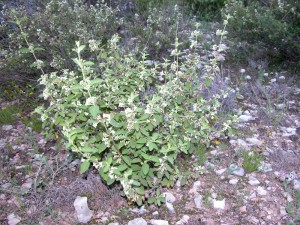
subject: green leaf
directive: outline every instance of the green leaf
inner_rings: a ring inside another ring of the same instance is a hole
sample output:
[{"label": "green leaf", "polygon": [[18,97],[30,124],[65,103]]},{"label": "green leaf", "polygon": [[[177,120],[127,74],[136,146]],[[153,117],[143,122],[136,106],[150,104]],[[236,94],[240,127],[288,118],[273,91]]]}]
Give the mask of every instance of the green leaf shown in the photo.
[{"label": "green leaf", "polygon": [[155,202],[155,198],[153,197],[148,198],[148,202],[147,200],[148,204],[153,204]]},{"label": "green leaf", "polygon": [[34,51],[45,51],[45,49],[40,47],[36,47],[35,49],[34,47]]},{"label": "green leaf", "polygon": [[85,146],[80,149],[80,150],[85,153],[96,153],[98,151],[97,148],[89,147],[90,146]]},{"label": "green leaf", "polygon": [[95,117],[100,113],[100,109],[99,106],[96,105],[94,106],[89,107],[89,111],[92,116]]},{"label": "green leaf", "polygon": [[150,166],[149,168],[149,165],[146,163],[144,163],[142,167],[142,171],[146,176],[148,174]]},{"label": "green leaf", "polygon": [[78,52],[80,52],[85,49],[86,46],[84,45],[82,45],[78,47]]},{"label": "green leaf", "polygon": [[139,180],[144,187],[148,187],[149,186],[146,180],[141,177]]},{"label": "green leaf", "polygon": [[156,156],[151,156],[150,155],[149,160],[157,163],[160,163],[160,161],[158,157]]},{"label": "green leaf", "polygon": [[107,180],[107,185],[110,185],[114,183],[115,181],[115,179],[111,179],[109,176]]},{"label": "green leaf", "polygon": [[183,186],[187,183],[187,178],[186,177],[182,177],[180,180],[180,185]]},{"label": "green leaf", "polygon": [[128,168],[126,164],[122,164],[117,167],[120,172],[124,171],[125,170]]},{"label": "green leaf", "polygon": [[102,59],[106,59],[107,57],[107,52],[101,52],[100,56]]},{"label": "green leaf", "polygon": [[130,140],[129,147],[134,148],[136,147],[136,142],[135,142],[132,140]]},{"label": "green leaf", "polygon": [[[125,163],[129,166],[131,166],[131,160],[129,156],[123,156],[122,158]],[[122,153],[123,153],[123,152],[122,151]]]},{"label": "green leaf", "polygon": [[30,52],[29,48],[21,48],[18,50],[22,53],[29,53]]},{"label": "green leaf", "polygon": [[141,120],[145,120],[149,118],[149,114],[144,114],[138,119]]},{"label": "green leaf", "polygon": [[137,180],[132,180],[132,183],[131,181],[132,185],[136,186],[140,186],[141,185],[140,182],[136,181]]},{"label": "green leaf", "polygon": [[119,128],[122,127],[122,124],[117,122],[113,119],[112,120],[111,118],[110,123],[113,127]]},{"label": "green leaf", "polygon": [[102,79],[98,78],[93,80],[92,80],[89,82],[93,85],[98,84],[100,84],[104,81]]},{"label": "green leaf", "polygon": [[81,164],[80,169],[80,173],[82,174],[88,170],[90,166],[90,162],[89,161],[85,161]]},{"label": "green leaf", "polygon": [[106,146],[104,143],[100,143],[102,144],[97,145],[98,150],[97,148],[98,151],[96,152],[99,153],[99,154],[106,150],[107,147]]},{"label": "green leaf", "polygon": [[139,144],[143,144],[147,143],[148,139],[146,138],[141,138],[137,140],[138,145]]},{"label": "green leaf", "polygon": [[141,128],[140,130],[142,134],[148,137],[149,135],[149,134],[145,128]]},{"label": "green leaf", "polygon": [[158,149],[158,146],[154,143],[150,143],[149,146],[149,150],[152,151],[154,149]]},{"label": "green leaf", "polygon": [[142,206],[143,203],[141,199],[139,197],[136,201],[136,203],[139,205],[137,206]]},{"label": "green leaf", "polygon": [[146,194],[145,193],[144,187],[140,187],[135,189],[137,193],[137,194],[142,195]]},{"label": "green leaf", "polygon": [[143,152],[141,154],[144,159],[149,160],[150,159],[150,155],[147,154]]},{"label": "green leaf", "polygon": [[133,158],[131,162],[134,163],[140,163],[141,161],[141,159],[139,158],[134,158],[134,160]]},{"label": "green leaf", "polygon": [[90,61],[84,61],[84,65],[87,66],[93,66],[94,64],[94,62]]}]

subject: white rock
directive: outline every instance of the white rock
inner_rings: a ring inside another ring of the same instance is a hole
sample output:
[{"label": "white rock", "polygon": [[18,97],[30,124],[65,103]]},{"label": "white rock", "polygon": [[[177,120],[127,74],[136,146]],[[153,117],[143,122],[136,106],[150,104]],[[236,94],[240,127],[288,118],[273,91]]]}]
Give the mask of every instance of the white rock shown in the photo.
[{"label": "white rock", "polygon": [[217,175],[221,175],[228,169],[224,168],[223,169],[217,170],[216,173]]},{"label": "white rock", "polygon": [[267,163],[266,163],[263,161],[262,161],[258,169],[259,171],[266,172],[271,172],[272,170],[272,168],[271,164]]},{"label": "white rock", "polygon": [[300,181],[295,179],[294,181],[293,179],[293,188],[296,190],[300,190]]},{"label": "white rock", "polygon": [[177,225],[181,225],[188,224],[188,220],[191,218],[187,215],[184,215],[181,220],[177,221],[176,224]]},{"label": "white rock", "polygon": [[251,80],[251,76],[248,75],[244,78],[247,80]]},{"label": "white rock", "polygon": [[6,183],[2,185],[1,184],[1,189],[5,189],[3,190],[10,188],[12,186],[11,183]]},{"label": "white rock", "polygon": [[219,201],[217,200],[213,200],[213,205],[215,209],[224,209],[225,207],[225,199]]},{"label": "white rock", "polygon": [[0,200],[5,200],[6,198],[5,194],[1,194],[0,196]]},{"label": "white rock", "polygon": [[8,225],[14,225],[18,224],[21,220],[21,218],[13,213],[11,215],[10,213],[7,217],[8,223]]},{"label": "white rock", "polygon": [[291,194],[287,194],[287,201],[289,202],[293,202],[293,198],[292,198]]},{"label": "white rock", "polygon": [[282,103],[283,104],[275,104],[276,109],[278,110],[282,110],[286,108],[286,105]]},{"label": "white rock", "polygon": [[119,225],[119,223],[110,223],[107,225]]},{"label": "white rock", "polygon": [[150,220],[150,223],[153,225],[169,225],[169,222],[165,220],[152,220],[154,219]]},{"label": "white rock", "polygon": [[270,83],[275,83],[276,82],[276,78],[274,78],[270,80]]},{"label": "white rock", "polygon": [[164,203],[166,204],[166,206],[171,213],[175,213],[175,210],[172,203],[168,202]]},{"label": "white rock", "polygon": [[245,206],[243,206],[239,208],[239,211],[243,213],[247,212],[247,207]]},{"label": "white rock", "polygon": [[258,196],[259,195],[263,196],[267,195],[267,191],[262,187],[260,185],[257,189]]},{"label": "white rock", "polygon": [[278,80],[282,82],[285,81],[285,76],[281,76],[277,79],[280,79]]},{"label": "white rock", "polygon": [[248,148],[248,145],[244,140],[240,139],[239,139],[238,138],[237,143],[238,146]]},{"label": "white rock", "polygon": [[196,208],[201,209],[202,205],[202,203],[203,197],[201,195],[197,195],[194,199],[194,201]]},{"label": "white rock", "polygon": [[31,188],[33,184],[33,180],[30,178],[28,179],[27,179],[25,183],[23,183],[21,187],[25,189],[30,189]]},{"label": "white rock", "polygon": [[11,130],[12,128],[13,130],[13,126],[11,125],[3,125],[2,128],[2,130],[7,131]]},{"label": "white rock", "polygon": [[232,174],[238,176],[242,177],[243,175],[244,177],[245,172],[243,168],[239,168],[239,169],[233,171]]},{"label": "white rock", "polygon": [[243,114],[245,115],[249,115],[248,116],[252,114],[248,111],[250,110],[245,110]]},{"label": "white rock", "polygon": [[246,141],[252,146],[261,146],[263,143],[263,141],[256,139],[258,138],[253,137],[251,138],[246,138]]},{"label": "white rock", "polygon": [[294,128],[288,127],[290,128],[286,128],[286,131],[289,133],[293,133],[293,135],[296,131],[296,128]]},{"label": "white rock", "polygon": [[281,206],[280,209],[280,214],[283,216],[287,215],[286,208],[283,206]]},{"label": "white rock", "polygon": [[293,94],[297,96],[300,95],[300,88],[296,88],[293,93]]},{"label": "white rock", "polygon": [[128,222],[128,225],[147,225],[147,222],[142,218],[137,218]]},{"label": "white rock", "polygon": [[229,183],[233,185],[237,185],[237,184],[239,180],[236,178],[234,179],[229,180]]},{"label": "white rock", "polygon": [[0,139],[0,149],[3,149],[5,147],[5,143],[4,139]]},{"label": "white rock", "polygon": [[148,212],[145,208],[144,204],[140,209],[138,208],[132,209],[131,211],[140,215],[144,214]]},{"label": "white rock", "polygon": [[156,216],[154,215],[159,215],[158,211],[156,211],[151,214],[153,215]]},{"label": "white rock", "polygon": [[200,181],[196,181],[195,183],[194,181],[193,188],[188,192],[191,194],[195,193],[193,194],[195,194],[199,191],[201,186],[201,182]]},{"label": "white rock", "polygon": [[89,208],[87,202],[87,197],[83,197],[77,196],[74,202],[74,206],[76,211],[76,215],[79,222],[84,223],[88,223],[91,219],[93,215],[93,213]]},{"label": "white rock", "polygon": [[260,183],[255,177],[251,176],[250,175],[248,183],[253,186],[260,184]]},{"label": "white rock", "polygon": [[163,194],[164,198],[165,197],[166,202],[172,203],[176,201],[176,198],[172,193],[166,192],[164,193]]},{"label": "white rock", "polygon": [[255,120],[255,118],[250,115],[242,115],[238,117],[238,120],[241,122],[247,122]]}]

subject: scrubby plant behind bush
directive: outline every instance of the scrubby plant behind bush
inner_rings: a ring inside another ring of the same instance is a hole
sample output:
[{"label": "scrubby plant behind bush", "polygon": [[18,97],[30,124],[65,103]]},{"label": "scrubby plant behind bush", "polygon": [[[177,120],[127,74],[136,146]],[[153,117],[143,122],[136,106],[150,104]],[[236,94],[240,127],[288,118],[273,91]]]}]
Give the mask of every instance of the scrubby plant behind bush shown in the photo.
[{"label": "scrubby plant behind bush", "polygon": [[225,5],[226,0],[187,0],[187,2],[196,15],[201,18],[204,19],[220,18],[220,11]]},{"label": "scrubby plant behind bush", "polygon": [[[78,41],[75,51],[78,57],[74,59],[78,69],[55,72],[41,77],[40,83],[45,86],[43,93],[44,98],[50,102],[50,106],[46,108],[42,107],[36,109],[44,121],[45,131],[51,133],[54,127],[58,128],[64,136],[68,148],[82,155],[81,173],[85,171],[92,165],[99,170],[101,176],[109,185],[117,181],[121,183],[124,193],[130,201],[137,202],[140,206],[144,202],[160,205],[164,198],[159,193],[159,188],[173,186],[178,176],[177,160],[179,154],[191,154],[198,150],[198,146],[208,146],[212,137],[218,137],[229,128],[231,121],[224,118],[216,128],[212,125],[218,116],[219,99],[227,96],[225,92],[222,96],[216,94],[209,99],[205,99],[202,94],[208,89],[213,79],[219,74],[218,61],[218,56],[224,49],[223,45],[214,46],[214,57],[203,67],[199,67],[200,59],[196,50],[199,46],[198,39],[200,32],[196,29],[191,35],[191,44],[190,53],[186,54],[178,50],[181,43],[176,38],[175,47],[171,54],[174,60],[162,62],[149,66],[146,61],[146,54],[142,54],[140,58],[130,53],[124,53],[118,44],[119,38],[115,35],[108,43],[107,48],[102,47],[98,41],[91,40],[89,46],[82,45]],[[98,61],[86,61],[82,56],[94,51],[98,56]],[[222,35],[226,32],[219,30],[217,34]],[[179,55],[185,56],[179,61]]]},{"label": "scrubby plant behind bush", "polygon": [[[56,0],[51,0],[47,1],[37,1],[38,7],[33,9],[31,13],[21,6],[14,10],[8,8],[3,12],[5,20],[0,27],[0,31],[6,35],[0,42],[1,51],[5,50],[5,59],[2,55],[3,64],[1,67],[7,69],[16,70],[19,72],[31,73],[34,71],[28,66],[33,62],[30,53],[23,51],[23,47],[28,48],[21,33],[18,29],[11,21],[19,20],[23,29],[31,43],[36,47],[42,48],[46,51],[41,51],[37,53],[39,59],[43,60],[47,71],[48,70],[67,68],[72,68],[74,65],[72,60],[75,56],[71,50],[73,47],[75,40],[79,40],[85,43],[92,39],[98,39],[103,45],[115,33],[121,22],[115,16],[116,11],[99,1],[94,5],[85,4],[83,0],[68,0],[64,1]],[[95,57],[92,55],[86,55],[86,57]]]},{"label": "scrubby plant behind bush", "polygon": [[296,0],[290,0],[284,1],[280,0],[256,1],[249,1],[249,5],[245,6],[242,1],[232,0],[229,1],[224,10],[225,14],[229,14],[233,15],[233,19],[229,25],[230,35],[246,41],[250,43],[260,45],[266,49],[266,54],[269,58],[271,62],[273,61],[281,62],[287,60],[294,62],[300,62],[300,1]]},{"label": "scrubby plant behind bush", "polygon": [[168,58],[173,47],[173,41],[177,37],[180,42],[185,42],[180,46],[180,50],[189,45],[189,33],[187,33],[193,29],[192,25],[195,20],[184,14],[182,8],[176,5],[170,5],[162,8],[156,7],[151,7],[147,9],[146,15],[141,15],[136,13],[132,19],[128,21],[124,22],[126,33],[125,35],[127,39],[131,39],[132,44],[133,48],[142,49],[147,51],[150,55],[152,59]]}]

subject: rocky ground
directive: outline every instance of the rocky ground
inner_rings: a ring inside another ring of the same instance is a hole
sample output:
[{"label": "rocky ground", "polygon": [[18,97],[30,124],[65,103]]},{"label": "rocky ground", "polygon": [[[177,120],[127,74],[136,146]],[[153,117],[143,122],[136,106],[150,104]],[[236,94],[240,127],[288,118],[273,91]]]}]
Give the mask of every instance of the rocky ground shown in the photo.
[{"label": "rocky ground", "polygon": [[[140,208],[129,204],[120,195],[119,186],[109,187],[105,186],[96,172],[91,170],[87,174],[80,175],[79,170],[80,161],[75,156],[64,150],[58,140],[46,141],[41,134],[33,131],[19,120],[10,125],[3,125],[0,130],[0,224],[42,224],[46,225],[57,224],[75,224],[79,223],[121,225],[138,225],[151,224],[155,225],[178,224],[202,225],[200,224],[300,224],[300,127],[299,96],[300,92],[296,85],[286,85],[285,77],[278,74],[263,74],[266,78],[264,85],[258,86],[247,75],[244,85],[235,90],[241,112],[233,134],[226,139],[215,141],[214,146],[206,153],[205,164],[192,172],[198,175],[184,186],[180,186],[178,181],[173,189],[165,189],[166,202],[162,207],[147,206]],[[284,96],[284,101],[274,103],[274,96]],[[269,97],[260,96],[263,92],[259,88],[266,91]],[[250,91],[252,86],[258,92]],[[196,159],[189,159],[189,164]]]}]

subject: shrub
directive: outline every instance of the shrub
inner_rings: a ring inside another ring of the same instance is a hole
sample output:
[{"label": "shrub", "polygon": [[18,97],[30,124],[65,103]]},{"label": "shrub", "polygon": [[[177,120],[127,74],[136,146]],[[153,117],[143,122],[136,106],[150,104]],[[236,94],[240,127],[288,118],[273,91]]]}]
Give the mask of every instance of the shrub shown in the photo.
[{"label": "shrub", "polygon": [[[58,71],[41,77],[40,84],[45,86],[43,93],[44,99],[49,101],[49,107],[40,107],[35,110],[40,114],[44,124],[46,133],[53,133],[53,129],[59,129],[65,138],[67,148],[82,155],[81,172],[85,172],[91,165],[98,169],[101,176],[109,185],[117,181],[121,183],[124,193],[130,201],[134,201],[139,205],[146,203],[160,205],[163,199],[158,190],[162,187],[172,187],[178,177],[179,172],[177,166],[178,156],[182,154],[191,154],[198,150],[199,146],[209,146],[210,140],[215,137],[219,137],[224,131],[228,130],[232,120],[218,117],[221,96],[217,94],[208,99],[204,97],[211,84],[213,79],[217,78],[220,72],[217,64],[224,49],[224,45],[214,46],[214,56],[205,66],[200,67],[200,58],[196,50],[199,48],[198,38],[200,33],[197,28],[191,35],[191,49],[186,53],[179,51],[180,44],[176,38],[175,48],[171,53],[172,61],[167,60],[148,65],[146,53],[141,53],[140,58],[131,53],[127,53],[118,45],[119,37],[115,35],[108,43],[107,47],[103,47],[100,41],[90,40],[88,47],[77,42],[74,51],[78,54],[74,61],[77,65],[77,69]],[[85,60],[84,56],[94,53],[99,56],[96,61]],[[225,31],[217,31],[218,35],[224,35]],[[219,122],[219,126],[214,126],[216,118]]]},{"label": "shrub", "polygon": [[201,18],[204,19],[220,18],[220,12],[221,10],[225,5],[226,0],[187,0],[187,2],[196,15]]},{"label": "shrub", "polygon": [[1,108],[0,111],[0,125],[9,125],[13,124],[16,120],[17,119],[17,115],[20,111],[20,108],[18,106],[14,105],[13,105],[6,108],[6,107]]},{"label": "shrub", "polygon": [[[86,4],[81,0],[68,0],[64,1],[56,0],[50,0],[48,1],[37,1],[37,7],[32,9],[30,14],[25,7],[19,6],[15,11],[8,8],[3,12],[5,20],[0,27],[1,33],[6,34],[1,43],[1,49],[6,52],[2,67],[13,70],[26,73],[30,73],[35,72],[28,66],[34,62],[27,50],[22,49],[28,47],[17,27],[9,21],[19,20],[23,29],[31,43],[40,50],[37,54],[38,58],[44,61],[45,65],[47,71],[55,69],[70,68],[74,66],[72,58],[75,57],[71,50],[73,47],[75,40],[79,40],[83,42],[87,42],[92,39],[97,39],[104,45],[116,31],[121,22],[115,16],[117,10],[113,10],[105,4],[101,4],[98,0],[97,4],[91,5]],[[86,55],[86,57],[95,57],[92,55]]]},{"label": "shrub", "polygon": [[258,170],[258,169],[261,164],[262,159],[263,159],[262,155],[259,154],[252,151],[244,151],[242,152],[244,160],[243,165],[244,168],[247,173],[250,173]]},{"label": "shrub", "polygon": [[274,62],[282,62],[286,60],[293,62],[299,62],[300,58],[300,2],[292,0],[282,1],[273,0],[263,1],[252,1],[246,6],[240,1],[230,0],[223,11],[227,14],[233,15],[233,19],[229,25],[230,34],[233,36],[250,43],[260,45],[260,47],[264,47],[267,51],[266,55],[269,56],[270,60]]},{"label": "shrub", "polygon": [[131,41],[131,48],[135,48],[144,50],[148,52],[153,59],[159,59],[169,57],[170,52],[173,48],[173,41],[177,37],[179,40],[179,42],[185,42],[180,47],[181,50],[189,45],[189,33],[192,29],[192,25],[195,21],[195,20],[184,14],[182,8],[176,5],[174,6],[170,5],[162,8],[156,7],[151,7],[147,9],[146,16],[136,13],[132,19],[125,22],[125,29],[126,33],[124,35],[125,39],[130,39],[129,44]]}]

